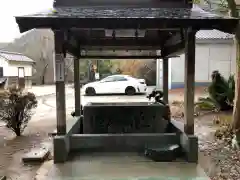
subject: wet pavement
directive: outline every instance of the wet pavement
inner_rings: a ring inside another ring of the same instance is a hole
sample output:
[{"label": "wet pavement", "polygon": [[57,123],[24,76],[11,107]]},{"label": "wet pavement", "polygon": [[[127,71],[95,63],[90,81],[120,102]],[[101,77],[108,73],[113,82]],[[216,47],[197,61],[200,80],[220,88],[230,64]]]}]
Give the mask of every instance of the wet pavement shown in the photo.
[{"label": "wet pavement", "polygon": [[198,165],[184,162],[170,162],[166,163],[160,162],[154,162],[142,156],[135,153],[96,153],[92,154],[82,154],[75,156],[72,160],[65,163],[51,166],[46,174],[45,179],[52,180],[118,180],[133,179],[138,180],[167,180],[165,179],[172,180],[209,180],[209,179],[204,172]]},{"label": "wet pavement", "polygon": [[[55,94],[51,94],[38,97],[39,104],[35,111],[36,112],[29,123],[28,127],[25,131],[23,138],[12,139],[10,144],[8,138],[4,138],[9,134],[6,129],[2,128],[2,137],[0,133],[0,140],[3,136],[2,148],[1,154],[3,154],[3,158],[0,158],[0,172],[3,172],[12,179],[16,179],[20,180],[25,179],[32,179],[38,166],[23,166],[20,161],[20,159],[23,153],[29,151],[29,149],[36,146],[36,147],[48,137],[48,133],[52,132],[56,127],[56,98]],[[141,175],[142,179],[140,180],[161,179],[168,179],[165,176],[171,177],[176,180],[178,179],[179,174],[169,173],[164,173],[168,169],[179,169],[183,174],[187,174],[185,169],[190,165],[181,163],[171,163],[169,166],[168,163],[158,163],[153,166],[154,162],[149,162],[145,159],[138,158],[138,161],[134,162],[134,157],[126,158],[120,157],[125,161],[115,162],[114,166],[110,163],[113,161],[117,161],[119,157],[108,158],[109,162],[107,162],[100,160],[104,156],[92,158],[92,155],[88,156],[81,155],[68,163],[56,166],[52,163],[48,169],[50,175],[56,175],[54,180],[58,180],[57,178],[59,174],[55,173],[59,171],[65,172],[64,169],[72,169],[74,173],[81,173],[85,176],[79,176],[83,179],[92,178],[83,173],[85,171],[96,175],[100,172],[95,169],[103,167],[101,177],[108,179],[118,179],[123,177],[119,175],[126,173],[123,179],[137,177]],[[93,102],[138,102],[140,101],[147,102],[148,100],[145,95],[127,96],[121,95],[113,96],[96,96],[92,97],[82,96],[82,103]],[[66,105],[67,117],[74,109],[74,90],[68,91],[66,91]],[[170,93],[169,97],[170,101],[183,101],[183,92],[179,93]],[[91,169],[90,166],[91,162],[95,162],[93,164],[95,168],[92,172],[87,171],[86,168],[78,172],[78,166],[85,166]],[[79,178],[73,178],[79,175],[79,174],[74,175],[66,174],[61,179],[79,179]],[[111,166],[115,168],[111,168],[112,176],[107,177],[106,174],[109,170],[106,169]],[[196,168],[188,171],[193,172],[202,172],[196,165],[192,165]],[[146,170],[146,175],[149,177],[144,179],[145,176],[140,173]],[[127,171],[130,169],[130,165],[125,164],[131,164],[131,169],[134,165],[133,171]],[[122,169],[125,165],[126,169]],[[149,176],[148,173],[152,172]],[[117,172],[123,172],[120,174]],[[99,177],[94,179],[100,179]],[[182,179],[186,180],[186,178]]]},{"label": "wet pavement", "polygon": [[[40,121],[38,120],[44,121],[45,118],[46,120],[46,117],[51,118],[55,118],[56,116],[56,98],[55,94],[51,94],[53,95],[42,96],[44,97],[39,98],[39,104],[32,119],[34,120],[32,121]],[[132,96],[120,95],[114,95],[94,96],[81,96],[81,100],[83,106],[84,105],[89,102],[146,102],[150,101],[146,98],[146,94],[144,95],[136,95]],[[73,90],[68,90],[66,93],[66,114],[70,114],[74,109],[75,105],[74,94]],[[181,91],[179,92],[175,92],[169,93],[169,100],[170,102],[177,101],[183,101],[184,99],[183,92]],[[196,94],[195,99],[197,100],[199,96],[200,95]],[[149,92],[153,89],[149,88],[148,92]]]}]

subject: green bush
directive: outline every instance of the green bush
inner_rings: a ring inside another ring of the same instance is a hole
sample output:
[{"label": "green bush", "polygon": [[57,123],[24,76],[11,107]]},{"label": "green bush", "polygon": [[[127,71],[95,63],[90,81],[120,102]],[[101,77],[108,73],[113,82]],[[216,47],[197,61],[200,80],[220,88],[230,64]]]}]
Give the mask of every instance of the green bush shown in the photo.
[{"label": "green bush", "polygon": [[12,130],[17,136],[21,136],[21,135],[28,123],[31,118],[32,114],[32,109],[37,107],[37,100],[34,94],[28,92],[24,93],[22,89],[16,87],[12,87],[7,90],[0,93],[0,120],[4,121],[6,123],[6,127]]},{"label": "green bush", "polygon": [[232,75],[230,75],[227,81],[218,71],[213,71],[212,76],[212,81],[209,87],[208,88],[209,97],[205,98],[200,98],[198,103],[197,104],[201,110],[201,106],[204,110],[205,107],[216,109],[216,108],[222,111],[231,110],[233,109],[234,103],[235,87],[235,83],[234,76]]}]

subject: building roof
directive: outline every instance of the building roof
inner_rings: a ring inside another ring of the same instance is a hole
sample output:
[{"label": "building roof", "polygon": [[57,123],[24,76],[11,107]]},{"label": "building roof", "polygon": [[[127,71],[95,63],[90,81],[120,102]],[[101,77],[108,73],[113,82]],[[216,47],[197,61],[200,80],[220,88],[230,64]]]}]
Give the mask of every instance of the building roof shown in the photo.
[{"label": "building roof", "polygon": [[190,27],[195,27],[205,29],[210,29],[213,27],[231,32],[234,30],[238,22],[238,20],[234,18],[226,17],[202,10],[202,9],[195,5],[191,8],[187,7],[174,7],[170,8],[154,7],[148,7],[108,6],[71,6],[55,7],[44,12],[23,16],[16,17],[16,20],[19,26],[21,33],[36,28],[52,28],[56,29],[76,27],[77,28],[85,28],[92,29],[96,28],[123,29],[133,29],[140,26],[142,29],[169,28]]},{"label": "building roof", "polygon": [[25,62],[34,63],[34,61],[28,57],[20,53],[12,52],[4,51],[0,51],[0,56],[8,60],[8,61],[12,61]]},{"label": "building roof", "polygon": [[208,40],[213,39],[211,40],[223,39],[221,40],[225,39],[227,40],[235,38],[234,37],[234,35],[232,34],[227,33],[217,30],[213,29],[215,30],[201,30],[196,33],[196,39],[201,40],[206,40],[204,39]]}]

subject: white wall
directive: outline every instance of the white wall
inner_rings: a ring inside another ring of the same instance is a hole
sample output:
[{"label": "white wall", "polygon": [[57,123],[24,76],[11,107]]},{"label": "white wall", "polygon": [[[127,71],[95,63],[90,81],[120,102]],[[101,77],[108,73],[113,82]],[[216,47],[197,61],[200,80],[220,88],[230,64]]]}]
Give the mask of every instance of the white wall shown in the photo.
[{"label": "white wall", "polygon": [[[233,43],[217,44],[204,44],[202,43],[196,44],[196,54],[195,75],[195,81],[198,82],[210,82],[211,80],[211,75],[212,71],[217,70],[225,77],[228,78],[228,77],[231,73],[235,73],[236,67],[236,49],[234,43],[232,42]],[[183,54],[179,56],[181,57],[176,58],[172,58],[171,65],[172,67],[171,72],[172,78],[171,76],[172,83],[175,83],[184,82],[184,71],[185,55]]]},{"label": "white wall", "polygon": [[7,76],[8,66],[8,64],[6,60],[4,60],[6,59],[0,56],[0,67],[3,67],[3,76]]},{"label": "white wall", "polygon": [[18,76],[18,68],[20,67],[24,67],[25,76],[32,76],[32,64],[26,63],[20,63],[19,65],[19,62],[7,61],[9,62],[7,68],[7,70],[4,69],[5,72],[6,70],[6,75],[4,76],[16,76],[14,77]]}]

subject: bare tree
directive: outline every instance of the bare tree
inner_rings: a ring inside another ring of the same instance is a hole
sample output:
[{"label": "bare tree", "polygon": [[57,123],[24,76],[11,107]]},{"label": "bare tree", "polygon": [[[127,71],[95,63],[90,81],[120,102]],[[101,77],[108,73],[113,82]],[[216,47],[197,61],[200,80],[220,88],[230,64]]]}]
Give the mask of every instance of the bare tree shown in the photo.
[{"label": "bare tree", "polygon": [[[69,76],[71,73],[73,76],[74,68],[73,63],[74,59],[73,56],[72,56],[68,54],[67,55],[65,59],[65,79],[69,81]],[[72,76],[70,79],[71,80],[72,80]]]},{"label": "bare tree", "polygon": [[[53,32],[50,30],[44,30],[36,29],[38,30],[33,30],[27,33],[13,42],[4,47],[3,50],[22,53],[27,56],[31,58],[35,61],[35,63],[33,71],[33,82],[37,84],[45,84],[54,83],[54,43]],[[65,68],[67,75],[68,81],[72,81],[73,79],[73,67],[72,65],[73,59],[67,57],[65,60],[66,68],[66,70]]]},{"label": "bare tree", "polygon": [[49,63],[49,60],[47,58],[48,42],[50,39],[49,37],[45,36],[42,37],[43,46],[45,46],[45,48],[41,48],[40,62],[42,67],[42,69],[40,73],[41,84],[44,85],[45,83],[45,76],[47,69],[49,65],[48,61]]}]

